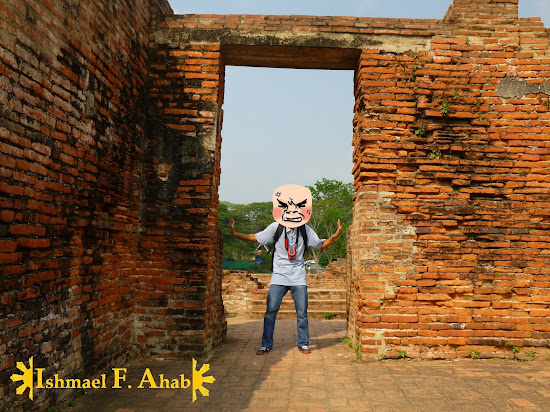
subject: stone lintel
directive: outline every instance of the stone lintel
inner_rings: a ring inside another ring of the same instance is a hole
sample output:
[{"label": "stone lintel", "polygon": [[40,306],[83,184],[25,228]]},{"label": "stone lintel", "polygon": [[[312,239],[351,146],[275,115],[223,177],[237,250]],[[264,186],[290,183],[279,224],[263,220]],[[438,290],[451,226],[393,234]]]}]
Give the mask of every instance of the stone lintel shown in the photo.
[{"label": "stone lintel", "polygon": [[310,69],[354,70],[357,66],[361,51],[357,49],[337,48],[323,48],[288,46],[256,46],[228,45],[222,47],[222,51],[225,65],[242,66],[263,67],[285,68]]},{"label": "stone lintel", "polygon": [[153,34],[153,39],[157,44],[175,48],[187,44],[220,44],[225,64],[241,66],[328,69],[356,69],[360,51],[364,49],[373,49],[393,53],[416,52],[431,49],[431,35],[424,36],[381,34],[317,33],[283,31],[279,32],[255,30],[205,29],[178,29],[160,29]]}]

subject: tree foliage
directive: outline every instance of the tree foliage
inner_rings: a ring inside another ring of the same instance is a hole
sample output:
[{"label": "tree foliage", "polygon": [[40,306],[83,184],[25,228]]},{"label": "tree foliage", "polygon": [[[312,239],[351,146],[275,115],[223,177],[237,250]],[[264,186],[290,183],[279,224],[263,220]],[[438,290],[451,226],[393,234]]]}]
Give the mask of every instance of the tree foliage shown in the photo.
[{"label": "tree foliage", "polygon": [[[260,202],[243,205],[222,201],[219,206],[218,224],[223,233],[224,253],[224,257],[244,261],[250,261],[254,259],[254,252],[258,245],[255,243],[241,240],[231,235],[229,226],[229,222],[232,217],[235,221],[235,230],[240,233],[256,233],[261,231],[273,222],[272,211],[272,202]],[[265,253],[261,256],[265,259],[270,257]]]},{"label": "tree foliage", "polygon": [[330,247],[321,252],[315,251],[311,251],[315,259],[321,266],[325,266],[334,260],[346,256],[346,233],[352,221],[353,195],[353,183],[344,183],[340,181],[323,178],[321,181],[317,181],[313,186],[308,186],[312,193],[313,199],[313,212],[309,224],[316,232],[320,238],[329,238],[336,230],[338,218],[340,219],[342,227],[342,233],[340,237],[336,239]]}]

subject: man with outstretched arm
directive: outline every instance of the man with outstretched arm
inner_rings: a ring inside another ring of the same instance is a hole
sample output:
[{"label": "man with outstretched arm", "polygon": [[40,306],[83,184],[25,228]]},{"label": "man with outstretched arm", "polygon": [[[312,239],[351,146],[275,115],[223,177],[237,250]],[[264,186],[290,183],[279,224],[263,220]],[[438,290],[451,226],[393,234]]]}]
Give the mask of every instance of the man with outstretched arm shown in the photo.
[{"label": "man with outstretched arm", "polygon": [[261,348],[256,351],[257,355],[264,355],[273,348],[273,334],[277,315],[284,295],[290,290],[295,306],[297,317],[297,345],[301,352],[305,354],[311,353],[309,346],[309,332],[307,312],[308,300],[304,253],[307,247],[318,250],[323,250],[330,246],[341,233],[342,229],[339,219],[336,232],[329,239],[319,239],[315,231],[306,224],[312,214],[312,199],[311,192],[305,187],[294,185],[287,185],[277,188],[273,194],[273,215],[276,221],[262,231],[255,234],[244,234],[235,232],[235,222],[231,218],[230,225],[231,234],[239,239],[267,244],[274,244],[272,276],[268,293]]}]

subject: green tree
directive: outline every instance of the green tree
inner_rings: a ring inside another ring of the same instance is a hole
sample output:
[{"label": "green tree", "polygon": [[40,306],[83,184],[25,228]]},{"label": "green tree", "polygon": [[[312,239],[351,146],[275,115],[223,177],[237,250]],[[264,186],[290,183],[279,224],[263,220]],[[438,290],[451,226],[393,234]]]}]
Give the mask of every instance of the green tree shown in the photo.
[{"label": "green tree", "polygon": [[236,231],[242,233],[256,233],[264,229],[273,222],[272,211],[272,202],[258,202],[244,205],[221,201],[219,205],[218,226],[223,231],[224,257],[244,261],[249,261],[253,259],[257,244],[240,240],[230,234],[229,222],[232,217],[235,221]]},{"label": "green tree", "polygon": [[332,245],[322,252],[311,250],[314,259],[320,266],[325,266],[334,260],[346,256],[346,232],[352,222],[353,194],[354,191],[352,183],[344,183],[340,181],[323,178],[312,186],[308,186],[312,193],[313,199],[313,212],[309,224],[316,232],[320,238],[327,238],[331,236],[336,229],[338,219],[340,219],[342,227],[342,233],[340,237],[334,241]]}]

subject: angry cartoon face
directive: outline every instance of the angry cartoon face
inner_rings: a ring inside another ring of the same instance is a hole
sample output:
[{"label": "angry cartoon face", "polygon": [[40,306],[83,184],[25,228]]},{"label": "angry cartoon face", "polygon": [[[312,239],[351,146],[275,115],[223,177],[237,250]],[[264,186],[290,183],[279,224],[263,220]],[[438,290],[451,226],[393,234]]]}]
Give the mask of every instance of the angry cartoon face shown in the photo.
[{"label": "angry cartoon face", "polygon": [[302,225],[308,222],[311,216],[312,210],[312,196],[310,190],[305,187],[297,185],[290,184],[278,187],[274,192],[272,197],[273,203],[273,218],[279,223],[289,228],[294,228]]}]

